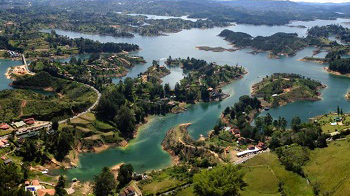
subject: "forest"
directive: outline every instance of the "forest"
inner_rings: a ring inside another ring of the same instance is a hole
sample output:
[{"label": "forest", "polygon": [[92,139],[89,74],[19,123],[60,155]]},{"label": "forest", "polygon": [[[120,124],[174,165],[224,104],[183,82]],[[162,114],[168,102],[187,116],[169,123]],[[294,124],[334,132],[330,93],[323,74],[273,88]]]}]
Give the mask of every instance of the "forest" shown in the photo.
[{"label": "forest", "polygon": [[[53,95],[44,95],[27,90],[13,89],[1,91],[0,96],[0,104],[2,109],[0,113],[1,121],[4,122],[10,122],[28,117],[34,117],[39,120],[44,120],[49,121],[58,118],[60,119],[71,116],[75,112],[79,112],[83,111],[94,103],[97,97],[96,93],[90,88],[80,83],[53,77],[46,72],[40,72],[33,76],[25,76],[12,82],[12,87],[31,89],[46,89],[52,91]],[[58,93],[62,96],[61,97],[57,95]]]},{"label": "forest", "polygon": [[255,50],[259,52],[260,51],[270,51],[274,55],[295,55],[299,51],[304,48],[308,46],[312,43],[312,45],[321,45],[320,41],[313,39],[300,38],[296,33],[276,33],[270,36],[258,36],[253,38],[252,36],[246,33],[239,32],[235,32],[225,29],[218,35],[225,38],[224,39],[232,43],[235,47],[240,48],[251,47]]},{"label": "forest", "polygon": [[273,107],[296,101],[300,101],[304,100],[315,101],[320,99],[319,96],[320,95],[319,90],[325,87],[320,82],[297,74],[281,73],[276,73],[272,75],[264,77],[261,82],[254,84],[252,88],[253,90],[252,95],[261,98],[266,102]]}]

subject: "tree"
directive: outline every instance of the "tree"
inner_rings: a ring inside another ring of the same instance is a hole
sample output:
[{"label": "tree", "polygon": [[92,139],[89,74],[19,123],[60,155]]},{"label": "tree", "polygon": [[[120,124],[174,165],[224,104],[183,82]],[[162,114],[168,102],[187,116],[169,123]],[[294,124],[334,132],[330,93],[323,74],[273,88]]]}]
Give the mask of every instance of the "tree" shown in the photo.
[{"label": "tree", "polygon": [[121,106],[116,117],[115,116],[115,121],[119,130],[126,136],[128,137],[132,137],[132,135],[135,129],[135,124],[136,120],[134,115],[132,111],[127,107],[123,105],[124,106]]},{"label": "tree", "polygon": [[111,172],[109,168],[106,167],[105,166],[100,174],[101,175],[95,176],[94,181],[94,194],[97,196],[107,196],[112,193],[113,189],[114,191],[116,187],[116,181],[115,181],[113,173]]},{"label": "tree", "polygon": [[195,175],[193,179],[194,185],[194,190],[196,194],[203,196],[225,196],[238,195],[240,190],[246,185],[243,180],[244,172],[237,167],[231,164],[225,165],[219,165],[214,168],[210,170],[203,170],[199,173]]},{"label": "tree", "polygon": [[301,119],[298,117],[294,117],[291,122],[291,126],[294,131],[295,129],[295,131],[299,129],[301,123]]},{"label": "tree", "polygon": [[171,89],[169,83],[166,83],[164,86],[164,90],[166,95],[170,95]]},{"label": "tree", "polygon": [[67,195],[67,191],[64,189],[66,184],[66,180],[63,175],[60,175],[58,182],[55,187],[56,194],[59,196],[63,196]]},{"label": "tree", "polygon": [[59,125],[58,121],[53,121],[52,124],[52,129],[56,131],[58,130]]},{"label": "tree", "polygon": [[132,179],[132,175],[134,170],[132,165],[130,164],[124,164],[120,167],[117,179],[119,181],[118,188],[121,188],[128,184]]}]

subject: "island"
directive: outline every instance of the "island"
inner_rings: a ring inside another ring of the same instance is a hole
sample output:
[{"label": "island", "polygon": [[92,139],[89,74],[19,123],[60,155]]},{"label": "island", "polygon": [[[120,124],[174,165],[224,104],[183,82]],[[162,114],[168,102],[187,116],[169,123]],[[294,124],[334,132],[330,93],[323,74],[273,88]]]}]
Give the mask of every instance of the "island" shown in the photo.
[{"label": "island", "polygon": [[152,83],[156,83],[161,84],[162,82],[162,78],[170,74],[171,73],[169,69],[164,65],[159,65],[159,62],[157,61],[153,61],[152,64],[152,66],[148,67],[146,71],[140,75],[141,78],[143,83],[145,83],[149,81],[155,80],[156,81]]},{"label": "island", "polygon": [[217,47],[201,46],[197,46],[195,47],[199,50],[209,51],[216,52],[222,52],[226,51],[230,52],[234,52],[238,49],[231,48],[229,49],[221,47]]},{"label": "island", "polygon": [[305,77],[297,74],[281,73],[276,73],[270,76],[266,76],[262,81],[257,83],[252,86],[252,96],[260,98],[264,107],[275,107],[289,103],[297,101],[317,101],[321,99],[319,90],[326,87],[326,86],[317,81]]}]

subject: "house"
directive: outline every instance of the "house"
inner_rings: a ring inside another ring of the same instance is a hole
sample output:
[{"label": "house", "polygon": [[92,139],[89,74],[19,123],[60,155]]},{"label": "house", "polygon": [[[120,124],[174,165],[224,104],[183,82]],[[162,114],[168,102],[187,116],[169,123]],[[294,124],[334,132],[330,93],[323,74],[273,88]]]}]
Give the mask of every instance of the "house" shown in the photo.
[{"label": "house", "polygon": [[259,150],[263,150],[267,149],[267,147],[265,143],[261,142],[259,142],[257,146],[257,148],[261,149]]},{"label": "house", "polygon": [[4,161],[5,165],[11,164],[13,162],[12,159],[7,159]]},{"label": "house", "polygon": [[240,134],[240,130],[236,128],[234,128],[233,130],[232,128],[232,133],[236,135],[236,134]]},{"label": "house", "polygon": [[30,118],[22,120],[28,125],[31,125],[35,123],[35,122],[34,118]]},{"label": "house", "polygon": [[224,127],[224,131],[230,131],[231,129],[231,127]]},{"label": "house", "polygon": [[248,145],[248,150],[254,150],[255,148],[255,146],[253,145]]},{"label": "house", "polygon": [[55,189],[38,189],[37,192],[37,196],[38,196],[53,195],[51,196],[55,195]]},{"label": "house", "polygon": [[20,128],[26,125],[26,123],[22,121],[17,122],[13,123],[13,126],[17,128]]},{"label": "house", "polygon": [[33,180],[32,183],[32,185],[36,186],[40,185],[39,181],[37,180]]},{"label": "house", "polygon": [[175,106],[175,102],[174,101],[170,101],[166,104],[170,106]]},{"label": "house", "polygon": [[7,124],[5,123],[1,123],[3,124],[0,124],[0,129],[2,130],[6,130],[10,128],[11,127]]},{"label": "house", "polygon": [[[237,153],[236,156],[239,157],[250,154],[255,154],[260,151],[259,149],[254,146],[253,147],[255,148],[249,148],[248,146],[248,149],[242,152]],[[250,144],[249,146],[251,146]]]},{"label": "house", "polygon": [[130,187],[127,187],[118,195],[123,196],[138,196],[138,195],[133,187],[129,186]]}]

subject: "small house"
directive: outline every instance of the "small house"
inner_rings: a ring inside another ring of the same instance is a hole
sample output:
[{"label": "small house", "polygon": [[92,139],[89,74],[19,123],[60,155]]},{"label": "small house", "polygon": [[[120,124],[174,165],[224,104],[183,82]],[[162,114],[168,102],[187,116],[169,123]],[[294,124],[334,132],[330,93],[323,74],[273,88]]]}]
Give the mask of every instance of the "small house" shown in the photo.
[{"label": "small house", "polygon": [[37,186],[40,185],[39,181],[37,180],[32,180],[32,184],[33,186]]},{"label": "small house", "polygon": [[4,161],[5,165],[11,164],[13,162],[12,159],[7,159]]},{"label": "small house", "polygon": [[261,142],[259,142],[257,146],[257,148],[261,149],[259,150],[263,150],[267,149],[267,147],[265,143]]},{"label": "small house", "polygon": [[37,192],[37,196],[44,196],[49,195],[54,196],[55,194],[55,189],[38,189]]},{"label": "small house", "polygon": [[3,124],[0,124],[0,129],[2,130],[6,130],[10,128],[11,127],[7,124],[5,123],[1,123]]},{"label": "small house", "polygon": [[255,146],[253,145],[248,145],[248,150],[254,150],[255,148]]},{"label": "small house", "polygon": [[138,196],[138,195],[133,187],[129,186],[130,187],[127,187],[118,195],[123,196]]},{"label": "small house", "polygon": [[13,123],[13,126],[17,128],[20,128],[26,125],[26,123],[22,121],[17,122]]},{"label": "small house", "polygon": [[35,123],[35,122],[34,118],[30,118],[22,120],[28,125],[31,125]]}]

